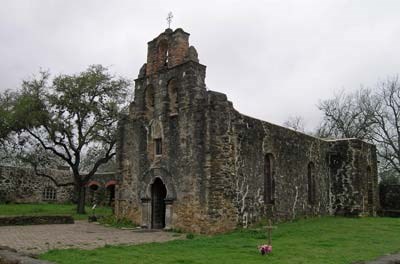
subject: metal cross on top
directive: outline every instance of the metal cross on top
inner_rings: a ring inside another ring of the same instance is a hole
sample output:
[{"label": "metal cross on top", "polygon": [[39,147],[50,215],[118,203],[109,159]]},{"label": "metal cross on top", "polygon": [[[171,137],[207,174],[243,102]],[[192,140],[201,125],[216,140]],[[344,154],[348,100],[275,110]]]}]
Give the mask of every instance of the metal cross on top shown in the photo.
[{"label": "metal cross on top", "polygon": [[268,224],[269,225],[264,227],[267,229],[268,235],[268,245],[272,246],[272,230],[276,228],[276,226],[272,226],[272,223],[270,219],[269,218]]},{"label": "metal cross on top", "polygon": [[168,23],[168,27],[169,29],[172,21],[173,15],[173,13],[171,12],[169,12],[167,18],[166,19]]}]

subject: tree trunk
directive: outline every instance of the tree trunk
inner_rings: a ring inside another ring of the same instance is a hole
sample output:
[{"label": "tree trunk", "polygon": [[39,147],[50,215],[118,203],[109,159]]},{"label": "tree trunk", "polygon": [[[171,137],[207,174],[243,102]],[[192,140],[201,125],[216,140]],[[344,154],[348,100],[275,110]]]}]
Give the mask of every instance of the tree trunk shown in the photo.
[{"label": "tree trunk", "polygon": [[86,189],[84,185],[82,184],[81,183],[78,187],[77,211],[78,214],[85,214],[85,191]]}]

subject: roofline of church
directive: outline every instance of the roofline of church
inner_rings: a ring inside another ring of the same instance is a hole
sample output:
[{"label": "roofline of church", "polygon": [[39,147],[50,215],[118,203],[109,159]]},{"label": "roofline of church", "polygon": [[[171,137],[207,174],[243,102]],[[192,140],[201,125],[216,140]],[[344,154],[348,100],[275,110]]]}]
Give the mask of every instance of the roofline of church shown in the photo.
[{"label": "roofline of church", "polygon": [[178,32],[184,34],[188,36],[190,36],[190,33],[186,32],[181,28],[177,28],[174,30],[170,29],[172,28],[169,28],[165,29],[165,31],[161,33],[156,37],[152,40],[147,42],[149,44],[157,40],[160,36],[165,35],[170,35],[178,33]]},{"label": "roofline of church", "polygon": [[[243,116],[249,118],[263,122],[282,128],[292,131],[293,133],[320,140],[327,142],[350,141],[358,140],[368,144],[371,144],[363,140],[355,138],[345,138],[337,139],[323,138],[305,133],[306,132],[299,131],[280,125],[272,123],[268,121],[257,118],[241,113],[237,110],[235,108],[232,102],[228,100],[227,95],[228,94],[224,94],[226,98],[231,104],[234,110]],[[156,76],[160,74],[179,67],[182,67],[190,63],[194,63],[206,69],[206,66],[196,61],[188,60],[176,65],[169,68],[162,68],[155,72],[134,79],[135,82],[154,76]],[[190,34],[186,32],[181,28],[176,28],[175,30],[168,28],[152,40],[147,43],[150,45],[164,38],[164,36],[169,38],[171,35],[178,34],[183,34],[190,37]],[[217,93],[221,93],[220,92],[209,90],[206,91]]]},{"label": "roofline of church", "polygon": [[[349,141],[359,141],[365,143],[365,144],[374,145],[362,139],[356,138],[341,138],[335,139],[323,138],[308,134],[304,132],[295,130],[291,128],[287,127],[277,124],[258,118],[248,115],[242,113],[235,108],[233,104],[229,99],[228,101],[232,103],[233,109],[239,113],[241,115],[245,117],[253,119],[270,124],[271,125],[284,129],[286,129],[291,131],[294,133],[300,134],[300,135],[316,139],[327,142]],[[211,90],[207,90],[213,92],[215,92]]]}]

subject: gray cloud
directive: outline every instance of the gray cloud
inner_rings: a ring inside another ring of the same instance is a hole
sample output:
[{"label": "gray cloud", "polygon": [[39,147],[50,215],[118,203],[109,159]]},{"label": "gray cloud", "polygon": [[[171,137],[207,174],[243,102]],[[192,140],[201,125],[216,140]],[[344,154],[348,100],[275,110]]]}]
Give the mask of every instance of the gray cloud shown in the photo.
[{"label": "gray cloud", "polygon": [[55,73],[73,73],[81,71],[91,64],[99,63],[111,67],[112,71],[129,78],[135,78],[146,57],[146,43],[165,29],[166,25],[165,17],[170,10],[174,13],[173,27],[180,27],[191,34],[191,44],[197,47],[201,63],[207,65],[207,84],[209,89],[226,93],[237,109],[245,114],[280,124],[291,115],[302,115],[306,121],[309,129],[317,124],[320,114],[316,107],[318,100],[330,97],[336,89],[354,90],[361,85],[372,86],[381,78],[399,73],[400,20],[398,16],[400,2],[387,0],[377,1],[372,0],[278,1],[146,1],[55,1],[51,0],[23,1],[3,0],[0,9],[0,90],[19,87],[21,80],[38,72],[41,67]]}]

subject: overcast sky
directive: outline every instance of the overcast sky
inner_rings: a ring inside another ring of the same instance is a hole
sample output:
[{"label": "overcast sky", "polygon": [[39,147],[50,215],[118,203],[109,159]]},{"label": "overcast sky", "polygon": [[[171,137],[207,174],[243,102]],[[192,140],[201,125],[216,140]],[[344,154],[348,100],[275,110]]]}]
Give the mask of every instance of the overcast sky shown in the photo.
[{"label": "overcast sky", "polygon": [[190,34],[190,43],[196,47],[201,63],[207,66],[206,82],[209,89],[225,93],[239,112],[281,125],[290,116],[304,116],[308,130],[319,123],[320,114],[316,106],[319,100],[331,97],[334,92],[342,89],[350,91],[359,88],[361,84],[365,86],[374,86],[378,80],[400,73],[400,0],[318,0],[220,1],[214,0],[191,1],[187,0],[181,1],[169,0],[151,1],[49,0],[2,0],[0,7],[0,91],[19,87],[22,79],[28,78],[42,69],[48,69],[53,73],[76,73],[85,69],[89,64],[101,64],[111,67],[111,71],[128,78],[136,78],[140,67],[146,60],[147,43],[167,28],[166,17],[170,10],[174,15],[172,29],[180,27]]}]

